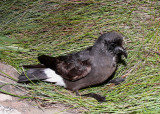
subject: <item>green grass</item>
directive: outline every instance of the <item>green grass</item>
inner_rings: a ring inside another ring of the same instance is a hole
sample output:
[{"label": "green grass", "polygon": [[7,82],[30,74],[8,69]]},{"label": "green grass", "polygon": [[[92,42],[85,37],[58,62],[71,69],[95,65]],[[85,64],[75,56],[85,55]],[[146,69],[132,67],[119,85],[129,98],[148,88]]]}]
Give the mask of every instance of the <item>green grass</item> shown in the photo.
[{"label": "green grass", "polygon": [[[89,98],[84,98],[76,97],[74,93],[63,88],[55,86],[51,84],[42,82],[35,84],[23,85],[19,84],[14,86],[19,86],[25,88],[29,92],[28,97],[40,100],[42,104],[48,102],[61,103],[68,106],[72,109],[76,108],[83,113],[156,113],[160,113],[160,55],[157,54],[160,53],[160,26],[159,22],[160,12],[160,2],[155,0],[144,0],[140,1],[134,0],[128,1],[118,0],[83,0],[79,2],[78,1],[52,0],[47,1],[43,0],[35,0],[31,1],[23,0],[9,0],[0,2],[0,40],[3,43],[0,43],[1,61],[4,61],[13,66],[21,72],[23,70],[19,65],[37,63],[37,57],[38,53],[51,55],[53,56],[64,55],[72,52],[81,50],[92,45],[96,39],[100,36],[100,33],[111,31],[116,31],[122,33],[125,37],[125,46],[128,51],[128,59],[126,60],[127,66],[120,64],[114,77],[120,77],[127,74],[127,78],[125,82],[114,87],[104,84],[100,86],[87,88],[87,89],[80,90],[80,94],[92,92],[99,93],[106,96],[107,102],[99,104],[95,99]],[[26,98],[25,96],[20,98]]]}]

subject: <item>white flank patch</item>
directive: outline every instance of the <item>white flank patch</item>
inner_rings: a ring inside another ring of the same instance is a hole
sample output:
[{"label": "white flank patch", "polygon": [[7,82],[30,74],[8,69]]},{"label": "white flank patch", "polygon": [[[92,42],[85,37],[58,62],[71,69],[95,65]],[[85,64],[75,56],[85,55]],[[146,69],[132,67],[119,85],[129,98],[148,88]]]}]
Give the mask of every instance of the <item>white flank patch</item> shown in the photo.
[{"label": "white flank patch", "polygon": [[116,57],[114,55],[112,64],[115,68],[116,66]]},{"label": "white flank patch", "polygon": [[54,72],[56,71],[54,71],[49,68],[48,68],[44,70],[45,73],[48,77],[48,79],[42,81],[52,82],[56,83],[54,84],[57,85],[61,86],[66,87],[66,83],[65,85],[63,78],[57,74]]},{"label": "white flank patch", "polygon": [[114,55],[113,60],[113,62],[116,62],[116,57]]}]

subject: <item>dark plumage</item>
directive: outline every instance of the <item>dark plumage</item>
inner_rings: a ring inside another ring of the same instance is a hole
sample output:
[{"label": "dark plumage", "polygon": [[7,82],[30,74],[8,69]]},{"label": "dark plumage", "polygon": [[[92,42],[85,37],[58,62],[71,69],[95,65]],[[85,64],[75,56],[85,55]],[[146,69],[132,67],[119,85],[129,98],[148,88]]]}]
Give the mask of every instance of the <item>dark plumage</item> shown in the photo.
[{"label": "dark plumage", "polygon": [[[122,45],[123,40],[123,36],[121,34],[114,32],[110,32],[104,34],[100,36],[96,42],[95,41],[94,45],[82,51],[75,53],[70,54],[65,56],[53,57],[48,56],[44,55],[38,57],[38,61],[39,60],[41,64],[37,65],[27,65],[23,67],[34,68],[27,71],[26,75],[31,79],[29,80],[39,80],[46,81],[46,79],[48,79],[47,81],[52,78],[49,76],[49,72],[47,75],[47,71],[50,72],[50,70],[45,70],[48,68],[52,69],[56,74],[60,75],[64,84],[60,85],[63,86],[70,90],[78,92],[79,89],[83,88],[102,83],[105,81],[115,72],[117,64],[119,59],[121,59],[121,55],[123,55],[127,58],[127,54],[125,50]],[[28,81],[28,78],[22,73],[19,78],[19,82],[23,82]],[[59,85],[60,82],[52,81],[54,80],[50,81],[53,82],[58,83],[55,85]],[[87,95],[90,96],[92,95]]]}]

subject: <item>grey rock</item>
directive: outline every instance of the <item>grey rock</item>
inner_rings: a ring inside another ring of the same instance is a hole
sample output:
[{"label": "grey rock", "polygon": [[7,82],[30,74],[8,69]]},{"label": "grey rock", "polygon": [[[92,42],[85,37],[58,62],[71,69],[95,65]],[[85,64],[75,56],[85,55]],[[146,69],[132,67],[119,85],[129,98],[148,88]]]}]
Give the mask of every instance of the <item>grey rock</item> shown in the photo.
[{"label": "grey rock", "polygon": [[0,114],[21,114],[21,112],[17,111],[17,110],[10,107],[5,107],[1,105],[0,106]]}]

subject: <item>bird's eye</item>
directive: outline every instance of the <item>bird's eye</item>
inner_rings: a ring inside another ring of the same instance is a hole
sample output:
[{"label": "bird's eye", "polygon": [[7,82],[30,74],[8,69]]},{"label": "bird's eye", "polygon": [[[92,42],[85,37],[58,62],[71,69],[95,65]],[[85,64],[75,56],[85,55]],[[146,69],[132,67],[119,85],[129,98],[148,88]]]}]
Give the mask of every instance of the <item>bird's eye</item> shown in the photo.
[{"label": "bird's eye", "polygon": [[111,43],[111,47],[115,48],[117,45],[116,43]]},{"label": "bird's eye", "polygon": [[109,41],[105,41],[105,43],[109,50],[114,50],[114,47],[115,49],[118,44],[117,43],[112,41],[113,42]]},{"label": "bird's eye", "polygon": [[110,50],[114,50],[116,48],[117,44],[115,43],[110,43],[108,46],[109,51]]}]

